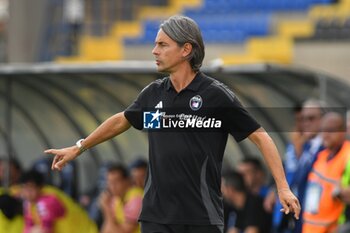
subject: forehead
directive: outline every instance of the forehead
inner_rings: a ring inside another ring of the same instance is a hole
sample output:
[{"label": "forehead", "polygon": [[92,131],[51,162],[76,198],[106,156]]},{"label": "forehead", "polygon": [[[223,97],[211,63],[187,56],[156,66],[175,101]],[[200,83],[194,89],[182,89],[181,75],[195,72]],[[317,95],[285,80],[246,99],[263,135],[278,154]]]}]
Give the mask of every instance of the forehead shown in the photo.
[{"label": "forehead", "polygon": [[303,115],[320,115],[321,113],[321,112],[320,108],[316,107],[305,107],[304,109],[303,107],[302,114]]},{"label": "forehead", "polygon": [[111,171],[107,173],[107,179],[121,179],[122,177],[122,175],[120,171],[114,170],[115,171]]},{"label": "forehead", "polygon": [[342,119],[337,117],[327,117],[327,116],[323,118],[322,122],[322,126],[325,127],[331,127],[340,126],[342,122]]},{"label": "forehead", "polygon": [[171,43],[177,43],[169,37],[162,29],[159,29],[159,30],[155,39],[155,42],[158,43],[162,42]]}]

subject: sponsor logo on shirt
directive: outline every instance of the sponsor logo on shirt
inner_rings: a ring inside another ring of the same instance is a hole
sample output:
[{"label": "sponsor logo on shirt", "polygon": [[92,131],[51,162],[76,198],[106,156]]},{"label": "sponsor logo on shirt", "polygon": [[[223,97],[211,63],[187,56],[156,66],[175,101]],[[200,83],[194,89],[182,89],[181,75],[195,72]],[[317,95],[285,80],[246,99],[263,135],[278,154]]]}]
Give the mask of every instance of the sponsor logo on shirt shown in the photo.
[{"label": "sponsor logo on shirt", "polygon": [[192,97],[189,102],[189,105],[192,110],[195,111],[199,110],[201,107],[203,102],[201,96],[199,95],[195,95],[197,96]]},{"label": "sponsor logo on shirt", "polygon": [[161,116],[163,113],[158,110],[157,111],[153,111],[145,112],[143,114],[143,127],[146,129],[160,129],[161,127]]},{"label": "sponsor logo on shirt", "polygon": [[222,125],[222,121],[215,118],[181,113],[179,114],[167,115],[166,112],[160,112],[159,109],[156,111],[147,111],[143,113],[143,125],[144,129],[187,129],[185,128],[194,129],[219,129]]},{"label": "sponsor logo on shirt", "polygon": [[161,101],[154,107],[157,109],[162,109],[163,107],[163,102]]}]

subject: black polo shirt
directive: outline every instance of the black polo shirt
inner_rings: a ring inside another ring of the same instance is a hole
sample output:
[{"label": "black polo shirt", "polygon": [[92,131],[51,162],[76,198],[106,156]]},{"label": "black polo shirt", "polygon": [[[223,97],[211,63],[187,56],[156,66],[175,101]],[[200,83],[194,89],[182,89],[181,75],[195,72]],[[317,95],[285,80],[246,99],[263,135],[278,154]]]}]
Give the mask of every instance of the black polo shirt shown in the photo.
[{"label": "black polo shirt", "polygon": [[135,128],[148,130],[149,146],[149,170],[145,188],[145,192],[140,220],[165,224],[218,225],[223,225],[223,215],[222,198],[220,189],[222,160],[229,132],[238,141],[245,139],[248,135],[257,130],[260,126],[241,105],[235,94],[222,83],[199,72],[191,83],[178,94],[174,88],[169,77],[154,81],[141,92],[135,101],[125,111],[125,115],[128,120]]}]

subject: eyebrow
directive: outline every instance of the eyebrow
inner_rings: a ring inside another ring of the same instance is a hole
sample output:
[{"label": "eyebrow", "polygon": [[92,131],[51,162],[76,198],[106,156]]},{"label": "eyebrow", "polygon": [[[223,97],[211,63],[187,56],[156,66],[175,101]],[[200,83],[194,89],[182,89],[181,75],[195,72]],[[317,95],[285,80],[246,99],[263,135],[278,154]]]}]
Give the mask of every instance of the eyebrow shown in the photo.
[{"label": "eyebrow", "polygon": [[162,45],[166,45],[169,44],[163,41],[157,41],[159,42],[155,41],[155,44]]}]

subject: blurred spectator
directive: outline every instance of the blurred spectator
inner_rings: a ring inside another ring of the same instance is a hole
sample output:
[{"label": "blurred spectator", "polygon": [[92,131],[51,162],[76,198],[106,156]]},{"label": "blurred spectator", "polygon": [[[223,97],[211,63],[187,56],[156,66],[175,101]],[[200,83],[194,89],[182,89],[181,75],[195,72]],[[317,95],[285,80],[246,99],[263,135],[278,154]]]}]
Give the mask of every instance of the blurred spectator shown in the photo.
[{"label": "blurred spectator", "polygon": [[[307,178],[317,157],[318,152],[323,149],[321,136],[319,133],[321,125],[321,119],[325,112],[325,104],[317,100],[311,99],[304,102],[301,109],[297,105],[294,109],[295,129],[291,136],[291,142],[287,145],[284,162],[287,180],[292,190],[297,196],[300,202],[303,206],[305,192],[306,188]],[[272,224],[273,232],[280,233],[301,233],[302,227],[302,214],[297,222],[291,215],[284,215],[281,212],[282,205],[278,200],[276,193],[271,191],[265,201],[264,205],[266,210],[270,210],[275,202],[273,213],[273,219]]]},{"label": "blurred spectator", "polygon": [[304,206],[302,231],[305,232],[320,233],[333,232],[337,226],[337,221],[343,209],[344,205],[338,197],[339,184],[347,163],[349,161],[350,147],[350,142],[346,141],[346,123],[344,118],[340,113],[330,112],[323,117],[321,131],[322,131],[323,143],[326,149],[320,152],[316,161],[313,166],[308,178],[307,188],[305,196],[305,202]]},{"label": "blurred spectator", "polygon": [[58,219],[63,217],[66,211],[63,204],[56,196],[44,194],[42,191],[44,184],[44,177],[39,172],[32,170],[24,174],[22,180],[22,194],[25,202],[24,205],[24,210],[25,224],[24,233],[55,233],[54,229],[55,223]]},{"label": "blurred spectator", "polygon": [[[21,165],[17,159],[12,157],[10,160],[2,158],[0,158],[0,183],[3,187],[4,184],[8,184],[9,186],[10,187],[19,184],[20,178],[22,173],[22,169]],[[9,175],[8,180],[4,180],[7,178],[7,172],[10,172],[8,173]]]},{"label": "blurred spectator", "polygon": [[23,231],[23,223],[22,208],[22,204],[21,200],[7,193],[4,193],[0,194],[0,233],[18,233]]},{"label": "blurred spectator", "polygon": [[[350,232],[350,159],[349,159],[346,165],[345,171],[342,177],[341,183],[341,187],[339,189],[338,195],[337,195],[346,205],[339,219],[338,224],[339,222],[339,227],[337,231],[339,233],[346,233]],[[337,190],[336,189],[335,194],[336,195],[337,194]]]},{"label": "blurred spectator", "polygon": [[129,169],[132,181],[134,185],[143,189],[145,185],[145,180],[146,180],[148,164],[147,161],[141,158],[134,160],[129,166]]},{"label": "blurred spectator", "polygon": [[114,232],[133,233],[140,232],[140,228],[138,222],[139,215],[141,211],[143,192],[141,188],[132,186],[132,183],[127,170],[123,165],[115,165],[110,167],[109,168],[107,174],[107,190],[102,193],[100,197],[100,205],[103,213],[104,221],[102,226],[101,233],[116,233]]},{"label": "blurred spectator", "polygon": [[[339,228],[337,232],[340,233],[345,233],[350,232],[350,158],[346,166],[345,171],[342,177],[341,184],[341,186],[339,190],[339,194],[338,196],[346,205],[339,219],[338,223],[340,224]],[[347,111],[346,119],[347,135],[349,139],[350,133],[350,111]]]},{"label": "blurred spectator", "polygon": [[291,140],[288,146],[290,147],[289,150],[293,151],[294,149],[294,154],[299,157],[302,154],[303,146],[306,140],[306,136],[303,135],[303,124],[302,105],[300,104],[296,104],[293,109],[294,115],[294,127],[291,133],[290,134],[290,138]]},{"label": "blurred spectator", "polygon": [[101,211],[98,201],[100,201],[98,199],[101,193],[105,190],[106,190],[107,183],[106,185],[106,179],[109,167],[112,167],[111,163],[107,161],[100,166],[98,174],[98,178],[96,187],[88,194],[82,195],[81,200],[85,202],[83,206],[87,209],[90,217],[97,225],[99,229],[101,229],[103,221],[103,217]]},{"label": "blurred spectator", "polygon": [[62,169],[61,173],[52,173],[51,169],[52,157],[47,157],[36,160],[32,166],[32,170],[36,170],[42,174],[44,178],[44,183],[58,187],[68,195],[77,201],[78,196],[78,192],[77,167],[76,162],[71,163],[66,166]]},{"label": "blurred spectator", "polygon": [[248,191],[252,193],[253,194],[258,195],[264,198],[267,194],[268,190],[267,181],[267,176],[264,168],[261,162],[258,158],[248,157],[249,158],[244,158],[238,165],[237,169],[242,175],[244,179],[246,187],[247,187]]},{"label": "blurred spectator", "polygon": [[[0,186],[0,233],[16,233],[21,232],[23,228],[22,203],[20,199],[14,195],[19,193],[19,185],[20,178],[22,171],[21,166],[17,160],[13,158],[9,160],[8,159],[0,158],[0,184],[4,184],[4,186]],[[6,189],[9,185],[10,189]],[[8,177],[7,172],[9,175]]]},{"label": "blurred spectator", "polygon": [[270,218],[268,213],[266,213],[263,207],[263,200],[260,196],[253,194],[249,193],[245,185],[243,177],[241,174],[235,171],[232,171],[223,175],[222,190],[223,195],[227,202],[231,203],[234,206],[235,210],[229,213],[228,217],[227,226],[227,233],[246,233],[250,232],[259,233],[270,233]]}]

